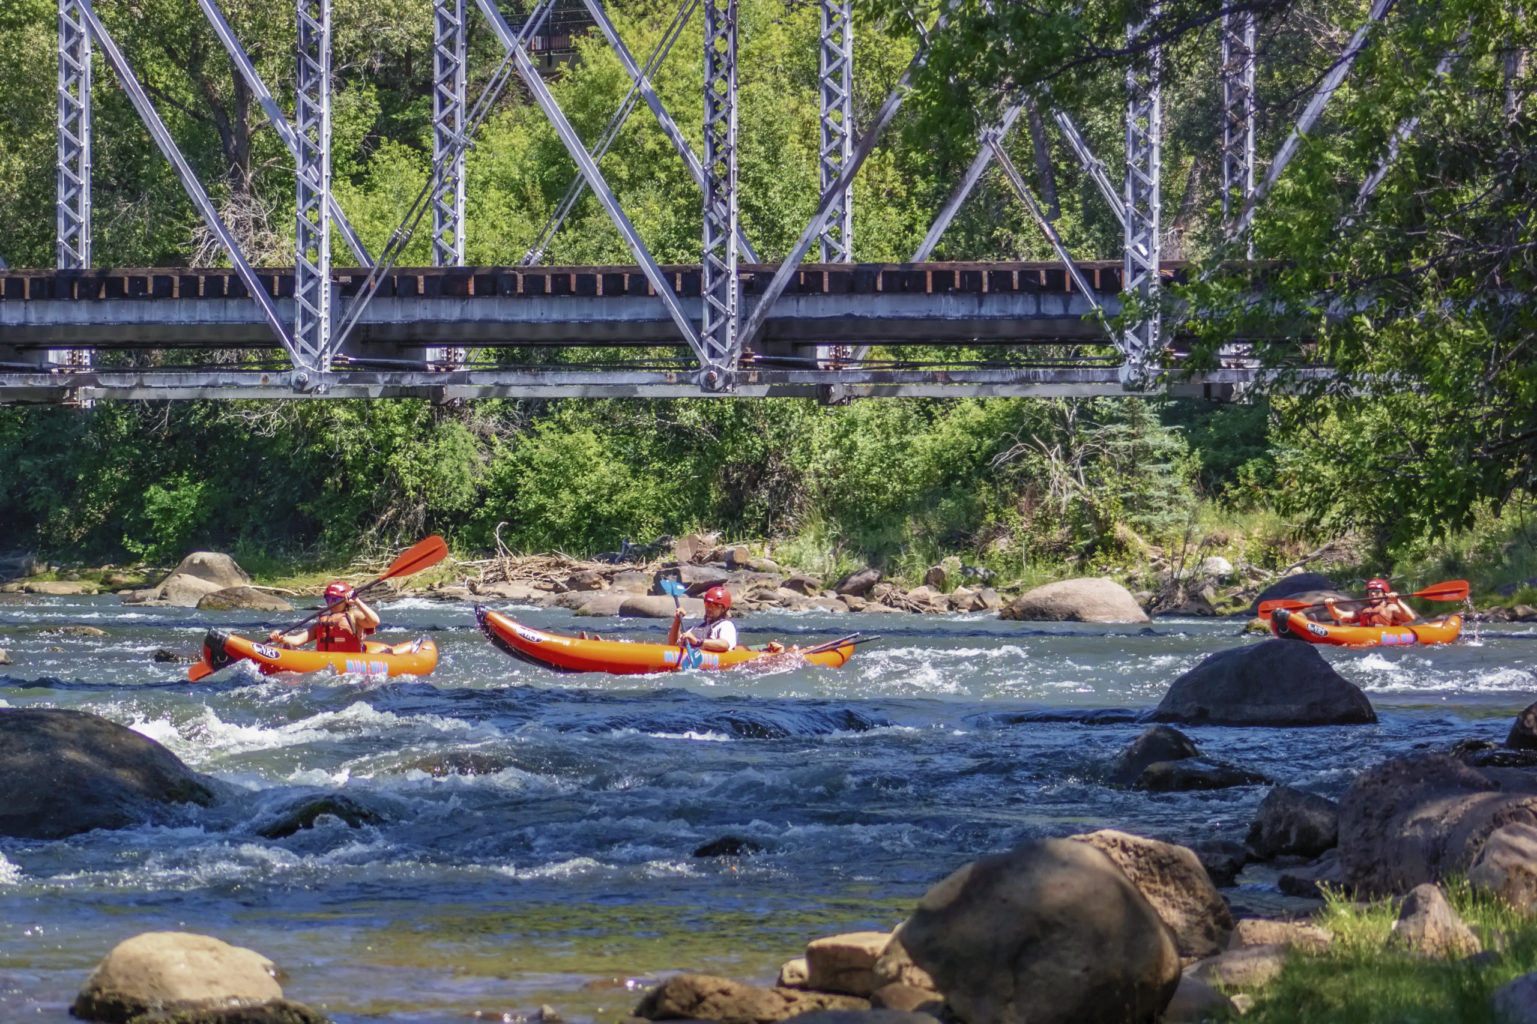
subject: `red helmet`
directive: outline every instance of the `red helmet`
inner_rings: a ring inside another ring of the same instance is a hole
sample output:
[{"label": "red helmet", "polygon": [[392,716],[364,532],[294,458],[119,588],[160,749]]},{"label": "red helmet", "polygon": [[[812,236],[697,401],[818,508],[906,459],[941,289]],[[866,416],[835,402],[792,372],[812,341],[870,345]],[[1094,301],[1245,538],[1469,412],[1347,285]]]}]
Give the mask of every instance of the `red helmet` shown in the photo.
[{"label": "red helmet", "polygon": [[352,588],[343,581],[333,581],[325,588],[324,595],[325,600],[329,604],[347,600],[352,594]]},{"label": "red helmet", "polygon": [[723,586],[716,585],[709,588],[703,595],[703,599],[706,604],[715,604],[728,609],[730,608],[732,599],[729,591]]},{"label": "red helmet", "polygon": [[1385,579],[1379,578],[1373,578],[1366,582],[1366,590],[1369,592],[1376,590],[1380,591],[1385,594],[1390,590],[1389,584]]}]

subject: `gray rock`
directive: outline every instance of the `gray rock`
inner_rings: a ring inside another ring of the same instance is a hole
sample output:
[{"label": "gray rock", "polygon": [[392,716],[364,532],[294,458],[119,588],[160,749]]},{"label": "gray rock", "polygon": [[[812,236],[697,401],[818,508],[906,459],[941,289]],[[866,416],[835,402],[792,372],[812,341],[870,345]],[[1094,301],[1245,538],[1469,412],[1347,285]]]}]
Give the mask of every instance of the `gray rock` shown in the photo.
[{"label": "gray rock", "polygon": [[1249,946],[1227,951],[1201,961],[1190,968],[1189,975],[1227,991],[1236,988],[1261,988],[1279,975],[1290,951],[1286,946],[1266,945],[1262,946]]},{"label": "gray rock", "polygon": [[72,1015],[88,1021],[117,1022],[152,1014],[185,1015],[179,1019],[219,1020],[224,1013],[244,1024],[324,1024],[326,1018],[304,1006],[284,1000],[274,963],[259,954],[208,936],[179,932],[153,932],[137,935],[118,944],[91,973],[71,1008]]},{"label": "gray rock", "polygon": [[0,708],[0,790],[8,794],[0,806],[0,834],[19,838],[58,839],[99,828],[116,829],[147,823],[183,823],[187,804],[209,805],[214,800],[216,782],[192,771],[160,744],[130,729],[88,713],[64,709]]},{"label": "gray rock", "polygon": [[1427,754],[1389,760],[1366,771],[1353,782],[1340,802],[1339,858],[1347,883],[1366,894],[1402,894],[1423,883],[1440,881],[1450,874],[1467,872],[1492,832],[1513,822],[1537,826],[1537,793],[1502,792],[1496,780],[1443,754]]},{"label": "gray rock", "polygon": [[1132,789],[1153,792],[1173,792],[1215,790],[1240,786],[1265,784],[1272,781],[1261,774],[1203,758],[1189,758],[1167,762],[1156,762],[1147,766],[1135,781]]},{"label": "gray rock", "polygon": [[1206,870],[1214,885],[1221,887],[1231,886],[1235,883],[1237,876],[1249,859],[1247,850],[1244,844],[1228,840],[1213,839],[1191,843],[1190,847]]},{"label": "gray rock", "polygon": [[1112,830],[1101,830],[1071,838],[1092,846],[1108,856],[1127,876],[1150,903],[1174,936],[1180,957],[1202,957],[1215,954],[1226,948],[1233,925],[1231,913],[1194,852],[1185,847]]},{"label": "gray rock", "polygon": [[983,1024],[1132,1024],[1153,1021],[1168,1002],[1179,982],[1179,963],[1174,937],[1145,897],[1108,856],[1083,842],[1040,840],[968,864],[928,891],[900,935],[914,962],[929,972],[961,1020]]},{"label": "gray rock", "polygon": [[870,591],[882,578],[880,571],[873,568],[865,568],[842,578],[833,588],[836,594],[845,596],[864,597],[868,595]]},{"label": "gray rock", "polygon": [[1297,573],[1282,578],[1259,593],[1249,611],[1250,617],[1258,615],[1258,606],[1265,601],[1276,599],[1312,600],[1311,594],[1315,592],[1338,594],[1333,581],[1326,576],[1315,573]]},{"label": "gray rock", "polygon": [[1175,680],[1152,717],[1157,722],[1259,726],[1299,726],[1374,723],[1377,717],[1364,693],[1337,673],[1310,644],[1274,639],[1215,653]]},{"label": "gray rock", "polygon": [[1000,618],[1025,621],[1068,621],[1122,623],[1148,623],[1149,618],[1128,590],[1120,584],[1108,578],[1098,577],[1060,581],[1030,590],[1016,598],[1000,611]]},{"label": "gray rock", "polygon": [[1520,712],[1513,723],[1505,743],[1507,747],[1523,750],[1537,750],[1537,702],[1534,702]]},{"label": "gray rock", "polygon": [[1182,733],[1170,726],[1156,725],[1148,728],[1117,756],[1110,769],[1108,779],[1114,784],[1129,785],[1136,781],[1146,767],[1154,763],[1172,761],[1198,756],[1199,751],[1195,743]]},{"label": "gray rock", "polygon": [[1537,908],[1537,828],[1525,823],[1514,823],[1498,828],[1490,834],[1468,872],[1468,882],[1475,888],[1492,892],[1513,907],[1529,913]]},{"label": "gray rock", "polygon": [[1267,860],[1283,855],[1314,858],[1336,845],[1338,838],[1338,805],[1325,798],[1286,786],[1277,786],[1269,792],[1258,808],[1246,840],[1248,847],[1256,859]]},{"label": "gray rock", "polygon": [[1495,1024],[1537,1024],[1537,973],[1530,973],[1517,978],[1496,990],[1490,998]]},{"label": "gray rock", "polygon": [[196,606],[199,610],[245,610],[287,612],[293,611],[293,606],[283,598],[249,586],[239,586],[209,592],[199,599]]},{"label": "gray rock", "polygon": [[1426,956],[1443,959],[1458,959],[1478,953],[1483,949],[1478,939],[1450,906],[1440,888],[1431,882],[1416,886],[1405,898],[1392,929],[1392,942]]},{"label": "gray rock", "polygon": [[693,974],[681,974],[670,977],[644,996],[634,1011],[636,1016],[651,1020],[690,1019],[718,1021],[722,1024],[767,1024],[817,1010],[864,1010],[869,1008],[869,1001],[855,997],[787,988],[763,988],[716,976]]}]

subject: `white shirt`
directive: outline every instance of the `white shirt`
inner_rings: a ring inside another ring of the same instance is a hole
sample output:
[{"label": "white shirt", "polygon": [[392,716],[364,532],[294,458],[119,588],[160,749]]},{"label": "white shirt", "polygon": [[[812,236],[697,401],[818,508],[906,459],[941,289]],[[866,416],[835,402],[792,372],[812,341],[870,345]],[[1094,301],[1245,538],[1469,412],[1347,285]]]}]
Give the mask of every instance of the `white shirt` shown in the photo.
[{"label": "white shirt", "polygon": [[712,623],[702,623],[688,630],[687,635],[698,641],[713,639],[725,641],[729,650],[737,645],[737,632],[734,624],[729,618],[722,618]]}]

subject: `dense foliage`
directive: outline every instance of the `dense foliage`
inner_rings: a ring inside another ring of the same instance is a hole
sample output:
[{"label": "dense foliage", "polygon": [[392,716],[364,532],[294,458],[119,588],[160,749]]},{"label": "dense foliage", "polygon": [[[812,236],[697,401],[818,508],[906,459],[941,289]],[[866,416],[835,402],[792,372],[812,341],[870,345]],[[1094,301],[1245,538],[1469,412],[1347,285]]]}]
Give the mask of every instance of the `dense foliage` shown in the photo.
[{"label": "dense foliage", "polygon": [[[1520,9],[1482,0],[1398,5],[1370,39],[1357,68],[1258,213],[1255,252],[1271,268],[1263,307],[1246,301],[1250,279],[1231,273],[1216,184],[1216,1],[1171,0],[1129,41],[1125,27],[1137,4],[930,2],[920,19],[948,11],[896,126],[855,181],[856,259],[907,259],[975,151],[975,130],[1021,89],[1031,100],[1008,146],[1079,258],[1118,258],[1121,225],[1049,126],[1051,109],[1067,109],[1109,169],[1121,160],[1124,68],[1156,41],[1164,48],[1166,254],[1205,262],[1171,296],[1170,333],[1208,359],[1232,338],[1305,338],[1265,349],[1277,368],[1321,359],[1341,372],[1326,389],[1292,377],[1243,406],[1136,400],[879,401],[832,408],[799,401],[499,402],[436,408],[422,402],[124,405],[82,410],[0,408],[1,543],[84,557],[171,559],[192,545],[277,553],[392,545],[435,528],[466,544],[591,551],[703,526],[745,537],[808,538],[838,555],[873,559],[899,572],[950,551],[999,565],[1102,560],[1187,536],[1204,510],[1278,510],[1325,531],[1359,530],[1383,545],[1407,548],[1530,491],[1537,408],[1531,355],[1534,130],[1527,51],[1536,30]],[[254,262],[290,262],[294,184],[290,161],[191,0],[97,5]],[[335,190],[367,244],[377,252],[420,189],[430,158],[431,5],[350,0],[336,3]],[[741,0],[741,180],[744,229],[767,260],[789,249],[817,202],[818,7],[795,0]],[[97,69],[94,257],[99,265],[169,265],[223,261],[105,67]],[[0,252],[12,266],[52,264],[54,4],[19,0],[1,8],[0,205],[29,214],[0,220]],[[468,262],[514,264],[535,242],[573,177],[572,165],[547,121],[515,86],[498,100],[468,156]],[[1273,154],[1367,6],[1304,0],[1259,2],[1260,149]],[[602,169],[652,252],[662,261],[697,261],[701,213],[697,190],[642,105],[618,135]],[[1048,259],[1052,251],[1003,182],[989,179],[960,211],[936,258]],[[919,47],[907,0],[858,0],[856,122],[865,125]],[[620,63],[594,33],[551,87],[584,139],[598,138],[629,87]],[[291,109],[292,13],[259,0],[233,0],[223,8],[265,79]],[[701,29],[696,16],[652,80],[696,150],[701,136]],[[588,196],[548,246],[546,262],[576,264],[628,262],[621,238]],[[673,5],[644,0],[607,4],[631,50],[644,62],[666,35]],[[1355,193],[1403,119],[1420,118],[1381,187],[1358,209]],[[485,86],[500,59],[487,32],[472,33],[471,97]],[[429,262],[422,231],[401,262]],[[1458,54],[1453,75],[1433,73],[1449,47]]]}]

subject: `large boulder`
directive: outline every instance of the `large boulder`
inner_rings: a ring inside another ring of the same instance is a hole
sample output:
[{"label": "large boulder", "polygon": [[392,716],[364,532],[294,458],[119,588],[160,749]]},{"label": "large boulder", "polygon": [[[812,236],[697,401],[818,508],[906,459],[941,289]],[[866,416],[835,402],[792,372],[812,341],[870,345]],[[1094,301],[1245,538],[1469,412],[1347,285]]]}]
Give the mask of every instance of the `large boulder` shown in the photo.
[{"label": "large boulder", "polygon": [[213,552],[193,552],[185,557],[162,581],[147,594],[142,591],[134,592],[135,603],[146,600],[176,606],[195,607],[205,595],[221,590],[249,585],[251,580],[230,555]]},{"label": "large boulder", "polygon": [[325,1018],[309,1008],[284,1000],[275,965],[262,955],[208,936],[179,932],[151,932],[138,935],[119,943],[100,963],[86,981],[71,1008],[71,1015],[87,1021],[121,1022],[153,1014],[155,1019],[221,1019],[221,1014],[237,1014],[241,1024],[324,1024]]},{"label": "large boulder", "polygon": [[1181,957],[1198,958],[1217,954],[1227,947],[1234,923],[1228,906],[1216,889],[1197,855],[1190,848],[1107,829],[1070,837],[1102,851],[1122,870],[1154,908],[1173,934]]},{"label": "large boulder", "polygon": [[206,805],[214,801],[214,781],[191,770],[157,742],[109,720],[80,711],[39,708],[0,708],[0,790],[8,795],[0,805],[0,835],[34,839],[57,839],[96,829],[126,828],[147,822],[176,823],[185,818],[186,803]]},{"label": "large boulder", "polygon": [[1339,675],[1311,645],[1272,638],[1261,643],[1214,653],[1174,681],[1152,718],[1161,722],[1255,726],[1305,726],[1373,723],[1378,719],[1363,691]]},{"label": "large boulder", "polygon": [[901,940],[916,964],[930,973],[954,1014],[966,1024],[1131,1024],[1154,1021],[1178,986],[1180,966],[1174,938],[1151,904],[1107,855],[1085,843],[1066,840],[1039,840],[967,864],[930,890],[901,930]]},{"label": "large boulder", "polygon": [[1346,884],[1365,894],[1404,894],[1418,885],[1467,872],[1483,849],[1486,840],[1494,831],[1511,824],[1537,825],[1537,793],[1503,791],[1499,781],[1446,755],[1427,754],[1387,760],[1360,775],[1344,794],[1339,807],[1339,863]]},{"label": "large boulder", "polygon": [[1118,623],[1140,623],[1149,621],[1148,616],[1127,589],[1111,579],[1099,577],[1059,581],[1029,590],[1012,601],[1000,611],[1000,618],[1025,621],[1068,621]]}]

